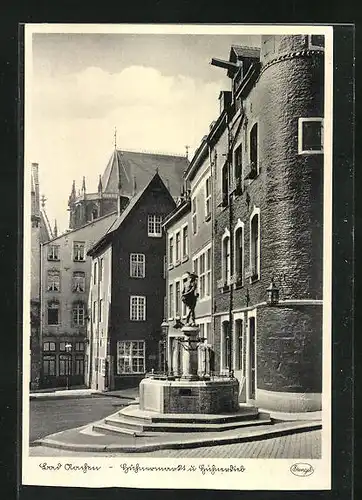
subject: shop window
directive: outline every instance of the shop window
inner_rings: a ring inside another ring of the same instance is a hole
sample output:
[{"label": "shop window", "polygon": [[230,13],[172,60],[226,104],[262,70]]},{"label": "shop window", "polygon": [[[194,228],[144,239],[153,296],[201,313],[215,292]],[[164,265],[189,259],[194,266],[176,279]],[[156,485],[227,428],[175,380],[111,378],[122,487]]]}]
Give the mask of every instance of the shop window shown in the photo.
[{"label": "shop window", "polygon": [[117,341],[117,374],[143,374],[145,371],[145,341]]}]

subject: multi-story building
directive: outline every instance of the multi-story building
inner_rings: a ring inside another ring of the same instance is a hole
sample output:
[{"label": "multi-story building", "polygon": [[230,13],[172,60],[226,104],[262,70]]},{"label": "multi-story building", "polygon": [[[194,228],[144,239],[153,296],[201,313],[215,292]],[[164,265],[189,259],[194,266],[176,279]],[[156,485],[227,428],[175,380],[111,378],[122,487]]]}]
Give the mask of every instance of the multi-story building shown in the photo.
[{"label": "multi-story building", "polygon": [[166,290],[164,320],[164,325],[167,329],[167,369],[170,374],[177,376],[181,374],[182,360],[182,346],[178,340],[182,336],[181,323],[185,322],[187,314],[186,307],[181,299],[182,293],[187,277],[187,272],[192,272],[192,266],[190,242],[190,238],[191,218],[190,214],[191,204],[190,199],[185,192],[185,197],[180,202],[173,212],[167,217],[164,223],[164,227],[166,232],[167,252],[165,261],[166,285]]},{"label": "multi-story building", "polygon": [[92,283],[89,296],[89,305],[91,313],[88,329],[88,338],[87,353],[89,357],[87,372],[87,381],[91,387],[99,390],[119,388],[136,385],[144,376],[147,371],[158,370],[160,364],[159,351],[161,336],[161,325],[163,317],[165,289],[164,260],[166,244],[162,223],[165,218],[175,207],[174,199],[157,172],[143,190],[132,198],[127,206],[107,232],[88,252],[92,259]]},{"label": "multi-story building", "polygon": [[205,344],[212,345],[211,327],[212,307],[212,251],[211,247],[212,231],[212,207],[211,168],[209,155],[208,136],[204,136],[200,146],[195,153],[185,174],[185,180],[190,186],[191,213],[190,238],[190,242],[192,266],[192,270],[198,277],[198,303],[196,311],[196,322],[200,327],[200,336],[205,339]]},{"label": "multi-story building", "polygon": [[31,288],[31,312],[30,325],[31,329],[30,344],[31,371],[30,378],[30,390],[39,389],[41,377],[41,354],[40,331],[40,245],[49,240],[52,235],[51,229],[45,212],[44,201],[40,202],[39,183],[39,167],[37,163],[32,163],[31,170],[31,278],[30,282]]},{"label": "multi-story building", "polygon": [[117,212],[113,212],[81,227],[67,232],[41,245],[41,329],[42,361],[42,387],[61,387],[84,384],[84,375],[86,328],[88,313],[87,305],[91,270],[91,260],[86,254],[90,247],[106,232],[117,217]]},{"label": "multi-story building", "polygon": [[142,191],[152,178],[157,167],[160,176],[174,198],[180,197],[183,173],[189,164],[186,157],[182,156],[154,153],[122,150],[115,148],[111,156],[103,175],[99,177],[97,193],[88,193],[86,189],[86,180],[84,176],[81,189],[77,193],[74,180],[68,202],[70,215],[69,226],[72,229],[78,228],[95,219],[117,210],[119,201],[121,202],[121,208],[125,207],[131,197]]},{"label": "multi-story building", "polygon": [[103,236],[113,222],[125,209],[133,198],[147,186],[157,171],[175,200],[180,195],[183,183],[183,174],[189,163],[186,157],[181,156],[119,150],[115,148],[103,174],[99,179],[97,193],[87,193],[84,177],[81,190],[77,194],[74,181],[68,203],[70,215],[69,225],[71,230],[49,242],[43,249],[42,262],[42,331],[43,341],[42,384],[47,387],[52,386],[77,385],[84,383],[84,364],[87,360],[84,356],[86,330],[87,304],[90,284],[91,260],[86,254],[90,247]]},{"label": "multi-story building", "polygon": [[[226,156],[222,161],[218,150],[214,179],[215,204],[214,263],[214,344],[216,369],[226,373],[232,372],[240,381],[240,399],[264,408],[285,411],[308,411],[321,409],[322,353],[323,182],[324,36],[262,36],[260,51],[243,47],[233,47],[228,61],[213,60],[214,65],[227,68],[232,84],[232,97],[227,114],[227,141],[222,147]],[[271,281],[279,293],[279,300],[268,300]]]}]

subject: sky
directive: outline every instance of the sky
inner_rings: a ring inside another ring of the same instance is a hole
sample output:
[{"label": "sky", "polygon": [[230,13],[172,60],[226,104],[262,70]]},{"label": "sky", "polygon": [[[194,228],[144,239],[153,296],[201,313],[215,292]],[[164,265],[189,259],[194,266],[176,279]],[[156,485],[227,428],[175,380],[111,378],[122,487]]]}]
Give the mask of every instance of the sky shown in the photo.
[{"label": "sky", "polygon": [[104,34],[34,33],[32,40],[32,76],[28,84],[31,113],[28,150],[29,161],[39,163],[40,193],[47,198],[45,207],[52,227],[56,218],[59,232],[68,229],[69,217],[67,205],[73,179],[78,190],[85,175],[87,192],[96,192],[99,175],[103,173],[114,148],[116,127],[116,142],[118,148],[185,155],[187,144],[190,158],[202,139],[208,132],[210,123],[218,117],[219,105],[218,98],[220,90],[230,90],[230,83],[225,70],[209,65],[212,57],[228,59],[231,44],[258,46],[260,38],[254,35]]}]

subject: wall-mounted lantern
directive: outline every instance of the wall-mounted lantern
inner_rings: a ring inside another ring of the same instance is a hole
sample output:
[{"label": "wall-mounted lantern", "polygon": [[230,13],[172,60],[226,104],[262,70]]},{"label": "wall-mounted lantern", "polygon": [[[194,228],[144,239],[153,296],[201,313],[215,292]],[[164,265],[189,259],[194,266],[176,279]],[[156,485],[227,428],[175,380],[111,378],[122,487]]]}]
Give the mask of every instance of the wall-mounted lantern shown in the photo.
[{"label": "wall-mounted lantern", "polygon": [[279,288],[275,285],[273,277],[269,286],[267,290],[267,303],[269,306],[273,306],[278,304],[279,302]]}]

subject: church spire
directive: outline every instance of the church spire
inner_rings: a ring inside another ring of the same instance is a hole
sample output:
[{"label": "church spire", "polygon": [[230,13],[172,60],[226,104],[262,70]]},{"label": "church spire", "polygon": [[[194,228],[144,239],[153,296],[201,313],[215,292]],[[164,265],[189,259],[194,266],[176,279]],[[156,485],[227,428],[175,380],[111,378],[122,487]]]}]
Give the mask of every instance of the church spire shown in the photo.
[{"label": "church spire", "polygon": [[53,237],[56,238],[58,235],[57,221],[55,218],[53,233]]},{"label": "church spire", "polygon": [[85,176],[83,176],[82,187],[82,192],[85,193],[86,191]]},{"label": "church spire", "polygon": [[69,199],[69,203],[73,202],[75,200],[76,196],[75,180],[73,180],[71,192]]},{"label": "church spire", "polygon": [[98,193],[101,194],[102,194],[103,189],[102,184],[101,175],[99,175],[98,189]]},{"label": "church spire", "polygon": [[115,126],[114,131],[114,148],[117,149],[117,129]]}]

